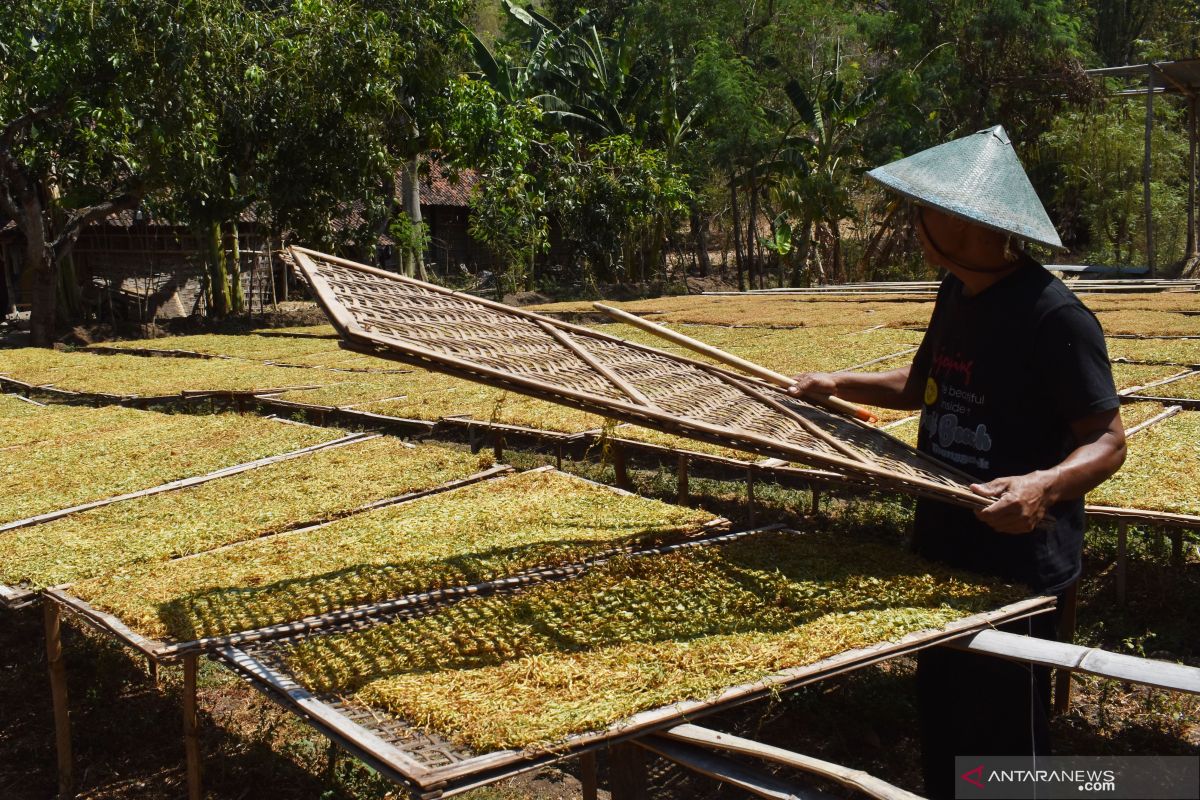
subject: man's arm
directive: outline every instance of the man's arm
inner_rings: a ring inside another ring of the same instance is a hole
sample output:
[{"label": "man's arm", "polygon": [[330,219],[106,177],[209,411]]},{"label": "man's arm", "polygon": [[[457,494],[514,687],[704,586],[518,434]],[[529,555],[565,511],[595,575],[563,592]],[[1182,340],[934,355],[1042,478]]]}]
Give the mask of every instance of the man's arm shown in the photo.
[{"label": "man's arm", "polygon": [[911,365],[891,371],[874,373],[857,372],[841,373],[827,373],[817,372],[798,375],[788,392],[797,397],[820,397],[835,396],[853,403],[905,410],[915,410],[921,407],[924,389],[917,380],[913,379]]},{"label": "man's arm", "polygon": [[999,478],[984,484],[971,485],[971,489],[982,496],[996,499],[991,505],[976,512],[976,516],[997,531],[1015,534],[1030,533],[1040,523],[1050,506],[1062,500],[1080,498],[1114,474],[1124,462],[1126,454],[1125,432],[1118,408],[1085,417],[1071,424],[1078,446],[1057,466],[1023,475]]}]

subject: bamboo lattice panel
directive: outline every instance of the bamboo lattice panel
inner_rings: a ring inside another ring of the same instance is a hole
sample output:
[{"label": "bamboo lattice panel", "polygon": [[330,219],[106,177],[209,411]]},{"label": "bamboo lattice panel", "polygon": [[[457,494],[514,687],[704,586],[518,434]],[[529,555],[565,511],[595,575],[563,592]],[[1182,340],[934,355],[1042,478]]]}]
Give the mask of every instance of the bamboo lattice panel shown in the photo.
[{"label": "bamboo lattice panel", "polygon": [[671,433],[765,455],[834,469],[865,484],[939,498],[956,504],[977,507],[986,503],[966,487],[970,477],[871,427],[793,398],[776,387],[694,360],[621,340],[615,337],[302,248],[290,248],[293,258],[349,347]]}]

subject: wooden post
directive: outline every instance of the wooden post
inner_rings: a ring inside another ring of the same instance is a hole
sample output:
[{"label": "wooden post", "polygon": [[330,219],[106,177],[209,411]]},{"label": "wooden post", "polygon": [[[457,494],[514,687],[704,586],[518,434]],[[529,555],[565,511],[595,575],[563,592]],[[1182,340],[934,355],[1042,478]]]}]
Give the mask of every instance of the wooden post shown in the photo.
[{"label": "wooden post", "polygon": [[755,486],[754,481],[754,472],[753,468],[747,468],[747,510],[748,526],[753,527],[755,523],[755,497],[754,490]]},{"label": "wooden post", "polygon": [[503,463],[505,441],[502,433],[497,432],[494,436],[493,441],[493,449],[494,459],[496,463]]},{"label": "wooden post", "polygon": [[73,782],[73,763],[65,665],[61,637],[61,611],[57,603],[44,599],[42,603],[44,620],[46,650],[54,716],[58,774],[59,800],[67,800],[75,796]]},{"label": "wooden post", "polygon": [[819,488],[813,487],[811,491],[812,497],[811,515],[815,517],[820,515],[820,504],[822,493]]},{"label": "wooden post", "polygon": [[[1196,205],[1197,171],[1197,108],[1198,98],[1194,92],[1188,99],[1188,123],[1189,155],[1187,171],[1188,194],[1187,209],[1187,248],[1186,261],[1191,262],[1200,257],[1200,243],[1198,241]],[[1188,267],[1195,266],[1189,262]]]},{"label": "wooden post", "polygon": [[579,756],[579,765],[582,800],[598,800],[598,776],[596,755],[594,751],[586,751]]},{"label": "wooden post", "polygon": [[1173,529],[1170,534],[1172,541],[1172,546],[1171,565],[1177,569],[1182,569],[1185,563],[1183,533],[1182,529]]},{"label": "wooden post", "polygon": [[159,668],[158,663],[153,657],[147,657],[148,676],[155,687],[158,687],[159,683]]},{"label": "wooden post", "polygon": [[197,689],[198,655],[190,654],[183,657],[184,684],[183,689],[183,724],[188,792],[188,800],[201,800],[203,794],[201,770],[201,760],[198,730],[197,705]]},{"label": "wooden post", "polygon": [[628,742],[624,742],[610,747],[609,769],[610,773],[609,783],[611,800],[646,800],[648,774],[644,751],[637,745]]},{"label": "wooden post", "polygon": [[1147,81],[1144,144],[1143,175],[1143,193],[1148,277],[1155,278],[1155,256],[1152,211],[1151,190],[1152,169],[1151,164],[1154,104],[1155,70],[1154,65],[1147,65]]},{"label": "wooden post", "polygon": [[1117,554],[1116,573],[1117,599],[1119,605],[1125,605],[1126,599],[1127,565],[1128,555],[1127,551],[1128,545],[1128,523],[1123,519],[1118,522]]},{"label": "wooden post", "polygon": [[688,501],[689,495],[689,457],[685,454],[679,453],[677,463],[677,502],[682,505]]},{"label": "wooden post", "polygon": [[562,470],[563,458],[563,446],[561,442],[556,442],[555,454],[556,464],[556,469],[560,471]]},{"label": "wooden post", "polygon": [[610,445],[610,451],[615,478],[615,482],[618,487],[627,490],[631,488],[626,461],[626,455],[623,447],[619,443],[612,442]]},{"label": "wooden post", "polygon": [[[1066,643],[1073,643],[1076,627],[1078,596],[1078,580],[1066,590],[1063,596],[1063,603],[1059,613],[1058,636],[1059,641]],[[1071,671],[1064,669],[1059,669],[1055,672],[1054,711],[1059,714],[1066,713],[1070,708],[1071,685]]]}]

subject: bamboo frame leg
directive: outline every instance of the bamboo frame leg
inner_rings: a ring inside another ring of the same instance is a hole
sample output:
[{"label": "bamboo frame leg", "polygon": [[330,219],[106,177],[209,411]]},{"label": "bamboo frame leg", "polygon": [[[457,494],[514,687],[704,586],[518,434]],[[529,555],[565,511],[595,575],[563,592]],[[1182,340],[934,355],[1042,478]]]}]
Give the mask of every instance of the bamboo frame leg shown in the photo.
[{"label": "bamboo frame leg", "polygon": [[1175,529],[1170,532],[1172,543],[1171,565],[1177,569],[1182,569],[1185,563],[1184,554],[1183,530]]},{"label": "bamboo frame leg", "polygon": [[61,608],[55,603],[45,599],[42,603],[44,621],[46,652],[54,715],[58,776],[59,800],[68,800],[75,796],[72,751],[66,674],[61,635]]},{"label": "bamboo frame leg", "polygon": [[749,527],[753,527],[755,523],[756,511],[754,470],[750,467],[747,471],[747,518]]},{"label": "bamboo frame leg", "polygon": [[647,791],[648,773],[645,753],[641,747],[628,741],[610,747],[609,778],[611,800],[647,800]]},{"label": "bamboo frame leg", "polygon": [[203,795],[197,709],[197,689],[198,655],[190,654],[183,657],[184,684],[183,689],[183,729],[186,758],[186,766],[188,790],[188,800],[202,800]]},{"label": "bamboo frame leg", "polygon": [[555,451],[556,469],[560,471],[562,470],[563,460],[563,447],[561,443],[556,443]]},{"label": "bamboo frame leg", "polygon": [[677,466],[677,502],[682,505],[688,501],[689,495],[689,457],[682,453],[678,455]]},{"label": "bamboo frame leg", "polygon": [[[1066,643],[1073,643],[1075,635],[1077,614],[1078,596],[1078,580],[1064,592],[1063,604],[1060,613],[1058,632],[1059,641]],[[1060,714],[1065,713],[1069,710],[1071,694],[1071,671],[1064,669],[1058,669],[1055,673],[1054,702],[1054,712]]]},{"label": "bamboo frame leg", "polygon": [[631,483],[629,478],[624,448],[620,444],[613,443],[611,446],[611,453],[612,465],[614,470],[615,482],[620,489],[631,490]]},{"label": "bamboo frame leg", "polygon": [[1128,523],[1122,519],[1118,524],[1116,579],[1117,601],[1119,605],[1125,605],[1126,599],[1128,548]]},{"label": "bamboo frame leg", "polygon": [[580,754],[579,761],[581,792],[582,800],[598,800],[598,775],[596,754],[593,750]]},{"label": "bamboo frame leg", "polygon": [[496,433],[493,439],[493,453],[496,463],[502,463],[504,457],[505,441],[502,433]]},{"label": "bamboo frame leg", "polygon": [[158,663],[154,658],[147,657],[147,663],[148,675],[152,683],[155,687],[159,687],[159,668]]},{"label": "bamboo frame leg", "polygon": [[811,491],[812,499],[811,516],[816,517],[820,515],[820,504],[822,493],[819,488],[814,487]]}]

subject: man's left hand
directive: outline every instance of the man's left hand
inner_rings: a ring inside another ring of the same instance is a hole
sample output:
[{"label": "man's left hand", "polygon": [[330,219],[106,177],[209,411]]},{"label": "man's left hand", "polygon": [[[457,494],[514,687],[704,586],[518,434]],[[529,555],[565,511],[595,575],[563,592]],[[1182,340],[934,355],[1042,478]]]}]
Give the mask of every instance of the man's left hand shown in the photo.
[{"label": "man's left hand", "polygon": [[983,484],[974,484],[969,487],[975,493],[994,501],[990,505],[975,512],[977,518],[999,532],[1013,534],[1024,534],[1032,532],[1044,518],[1053,501],[1052,493],[1053,471],[1039,471],[1024,475],[999,478]]}]

